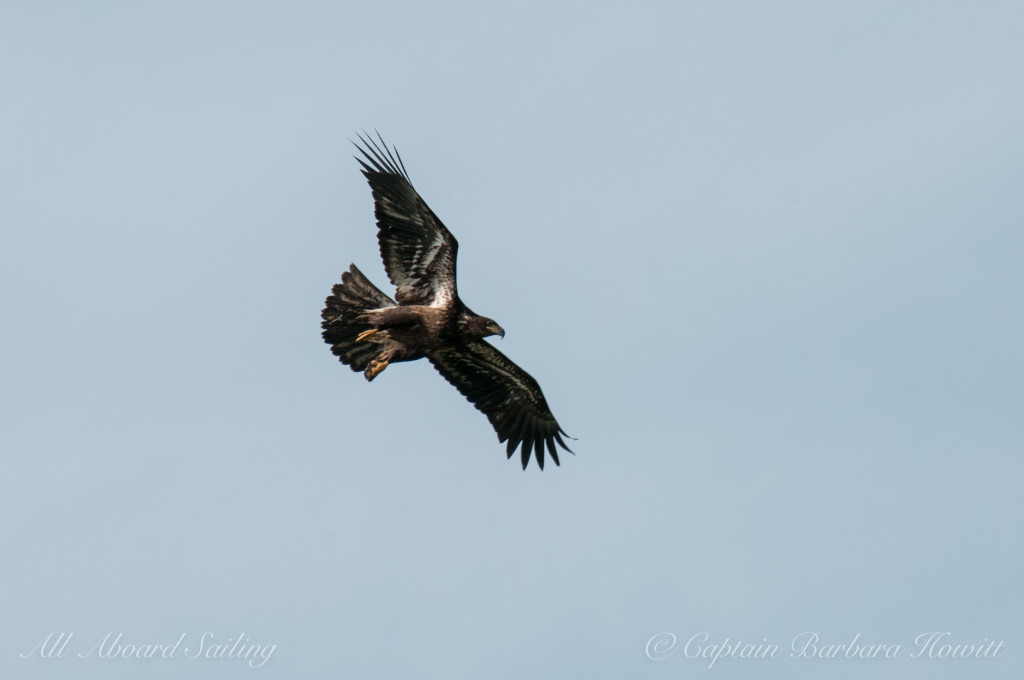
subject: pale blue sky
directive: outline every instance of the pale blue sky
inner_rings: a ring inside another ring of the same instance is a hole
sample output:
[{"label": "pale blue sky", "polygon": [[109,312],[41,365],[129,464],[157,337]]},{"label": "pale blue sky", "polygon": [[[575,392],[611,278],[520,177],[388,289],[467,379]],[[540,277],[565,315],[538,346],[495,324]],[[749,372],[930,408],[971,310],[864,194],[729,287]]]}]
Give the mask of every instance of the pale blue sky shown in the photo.
[{"label": "pale blue sky", "polygon": [[[22,678],[703,678],[1017,678],[1024,669],[1021,525],[1024,357],[1024,7],[1018,3],[542,3],[95,3],[8,3],[0,13],[0,269],[6,360],[0,363],[4,474],[0,476],[0,676]],[[383,287],[370,195],[347,142],[359,129],[377,129],[400,150],[416,187],[460,240],[460,291],[467,304],[507,329],[498,346],[538,379],[578,454],[542,472],[507,461],[487,421],[425,363],[394,365],[371,385],[338,363],[318,336],[322,298],[352,261]],[[277,647],[262,669],[237,659],[77,659],[112,632],[135,644],[196,644],[204,633]],[[662,632],[780,645],[780,658],[747,660],[648,659],[644,644]],[[789,659],[790,641],[811,630],[825,641],[903,644],[898,659]],[[999,659],[913,659],[915,636],[947,630],[953,643],[1006,642]],[[74,632],[64,659],[21,658],[50,633]]]}]

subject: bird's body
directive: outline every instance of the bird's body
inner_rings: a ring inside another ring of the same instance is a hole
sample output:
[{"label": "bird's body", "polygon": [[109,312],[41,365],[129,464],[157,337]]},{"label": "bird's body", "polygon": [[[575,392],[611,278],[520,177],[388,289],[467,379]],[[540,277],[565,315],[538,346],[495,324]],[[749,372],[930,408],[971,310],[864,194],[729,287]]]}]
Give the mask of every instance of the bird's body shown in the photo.
[{"label": "bird's body", "polygon": [[543,470],[545,445],[556,466],[559,462],[555,442],[567,451],[562,434],[535,380],[482,338],[492,335],[504,336],[504,330],[493,320],[473,313],[457,296],[455,269],[458,243],[413,188],[399,156],[385,145],[363,139],[361,166],[374,195],[380,250],[389,278],[396,287],[395,300],[376,288],[353,264],[328,296],[322,315],[323,338],[342,362],[372,380],[392,363],[427,358],[441,374],[489,418],[502,442],[507,441],[508,458],[520,444],[524,470],[533,450]]}]

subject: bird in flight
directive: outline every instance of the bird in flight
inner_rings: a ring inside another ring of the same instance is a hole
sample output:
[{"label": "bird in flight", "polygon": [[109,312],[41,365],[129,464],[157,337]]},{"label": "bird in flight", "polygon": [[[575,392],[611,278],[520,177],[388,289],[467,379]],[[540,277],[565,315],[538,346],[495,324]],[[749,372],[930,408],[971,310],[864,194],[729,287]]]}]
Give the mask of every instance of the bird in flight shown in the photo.
[{"label": "bird in flight", "polygon": [[456,262],[458,242],[413,187],[396,148],[389,148],[378,133],[379,144],[371,137],[360,136],[357,159],[374,197],[380,253],[389,279],[396,288],[394,300],[373,285],[353,263],[341,276],[341,283],[335,284],[322,312],[322,337],[341,361],[371,381],[393,363],[427,358],[442,376],[490,420],[510,459],[518,446],[524,471],[533,452],[540,469],[544,469],[545,449],[557,466],[559,462],[557,445],[572,453],[560,435],[565,435],[550,410],[537,381],[483,338],[494,335],[504,337],[504,330],[492,319],[475,314],[459,298],[456,286]]}]

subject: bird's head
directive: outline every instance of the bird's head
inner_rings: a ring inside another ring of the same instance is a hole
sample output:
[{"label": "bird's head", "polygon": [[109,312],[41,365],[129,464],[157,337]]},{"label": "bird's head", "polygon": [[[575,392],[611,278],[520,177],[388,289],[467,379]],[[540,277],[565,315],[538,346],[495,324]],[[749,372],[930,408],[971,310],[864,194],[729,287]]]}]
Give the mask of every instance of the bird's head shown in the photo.
[{"label": "bird's head", "polygon": [[504,337],[505,333],[501,326],[491,319],[484,317],[477,317],[473,319],[473,328],[481,337],[485,337],[493,335]]}]

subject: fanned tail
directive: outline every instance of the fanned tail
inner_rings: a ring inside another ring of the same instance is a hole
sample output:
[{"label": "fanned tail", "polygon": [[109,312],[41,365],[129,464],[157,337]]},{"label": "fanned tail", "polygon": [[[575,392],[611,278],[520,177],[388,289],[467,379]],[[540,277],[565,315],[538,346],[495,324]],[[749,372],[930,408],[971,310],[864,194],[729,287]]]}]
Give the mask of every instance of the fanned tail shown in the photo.
[{"label": "fanned tail", "polygon": [[325,307],[322,312],[322,336],[325,342],[331,345],[331,351],[345,364],[350,366],[354,372],[364,371],[380,350],[379,346],[370,342],[357,342],[356,338],[362,332],[372,328],[367,323],[358,323],[357,318],[364,310],[396,306],[396,302],[377,288],[352,263],[350,270],[342,273],[341,282],[333,286],[331,295],[326,298]]}]

